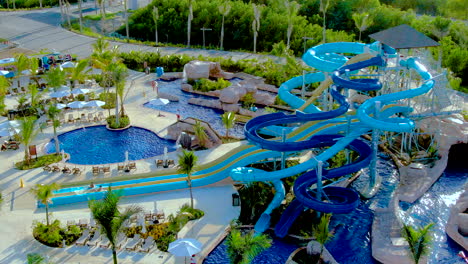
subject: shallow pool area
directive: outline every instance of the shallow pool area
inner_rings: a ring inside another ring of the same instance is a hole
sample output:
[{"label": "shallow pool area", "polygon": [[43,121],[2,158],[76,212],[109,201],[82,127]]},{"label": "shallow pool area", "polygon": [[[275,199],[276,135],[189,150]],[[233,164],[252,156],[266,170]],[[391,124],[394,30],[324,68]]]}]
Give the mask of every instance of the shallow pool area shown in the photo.
[{"label": "shallow pool area", "polygon": [[[154,106],[147,103],[143,105],[149,108],[181,115],[181,119],[191,117],[203,120],[210,124],[220,135],[224,135],[226,131],[220,117],[224,111],[216,109],[190,104],[187,102],[191,98],[202,98],[208,100],[216,100],[216,98],[200,95],[188,93],[181,90],[182,79],[178,79],[169,82],[163,81],[158,81],[158,88],[160,92],[179,97],[179,102],[171,102],[165,105]],[[228,132],[233,136],[244,138],[243,126],[237,124]],[[236,78],[231,80],[232,83],[239,82],[241,79]]]},{"label": "shallow pool area", "polygon": [[[291,253],[300,247],[283,239],[272,238],[273,242],[271,247],[265,250],[255,257],[251,263],[252,264],[284,264],[288,258]],[[203,264],[230,264],[227,252],[226,238],[204,259]]]},{"label": "shallow pool area", "polygon": [[[159,137],[153,132],[143,128],[133,127],[120,131],[112,131],[107,129],[105,125],[96,126],[86,127],[74,130],[58,135],[61,150],[70,155],[68,162],[76,164],[91,165],[114,163],[123,162],[126,160],[126,152],[128,152],[128,160],[138,160],[152,157],[164,154],[164,149],[166,146],[169,152],[176,150],[175,141],[166,140]],[[45,147],[44,151],[47,153],[55,153],[55,141],[53,138]]]}]

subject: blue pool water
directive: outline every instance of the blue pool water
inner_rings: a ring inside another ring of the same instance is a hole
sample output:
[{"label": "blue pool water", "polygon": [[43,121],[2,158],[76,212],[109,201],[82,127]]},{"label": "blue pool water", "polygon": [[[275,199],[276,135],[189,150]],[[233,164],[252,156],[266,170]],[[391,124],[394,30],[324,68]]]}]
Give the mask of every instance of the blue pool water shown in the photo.
[{"label": "blue pool water", "polygon": [[[136,127],[131,127],[122,131],[110,131],[104,126],[92,126],[67,132],[58,136],[61,149],[70,154],[70,163],[91,165],[113,163],[121,162],[125,161],[125,152],[128,151],[128,156],[129,160],[136,160],[143,159],[163,154],[165,146],[168,148],[168,152],[175,151],[175,142],[166,140],[158,137],[155,133],[145,129]],[[55,142],[53,138],[45,149],[46,153],[51,153],[55,152]]]},{"label": "blue pool water", "polygon": [[[398,180],[398,172],[392,161],[384,154],[380,154],[377,166],[379,174],[382,178],[382,184],[377,194],[369,200],[361,200],[360,204],[357,209],[348,214],[334,214],[329,227],[334,233],[334,237],[326,246],[338,262],[342,264],[350,263],[373,264],[378,262],[372,258],[371,245],[371,229],[373,218],[373,209],[387,207],[391,197],[397,186]],[[408,223],[415,223],[422,225],[432,222],[436,223],[433,229],[434,242],[429,259],[429,264],[442,264],[465,263],[457,254],[462,248],[448,238],[445,232],[445,225],[448,219],[450,208],[456,201],[462,192],[468,178],[468,169],[464,168],[453,169],[449,167],[435,184],[429,189],[427,193],[413,204],[400,203],[401,214],[405,215]],[[288,244],[274,238],[274,247],[264,252],[260,260],[255,259],[253,263],[285,263],[289,253],[299,246]],[[208,257],[204,263],[209,264],[219,263],[224,264],[229,263],[224,240]],[[368,182],[368,169],[358,180],[354,182],[352,187],[359,189]]]},{"label": "blue pool water", "polygon": [[[299,247],[298,245],[291,244],[279,239],[273,239],[272,246],[264,251],[254,258],[254,260],[250,263],[255,264],[284,264],[288,258],[291,253]],[[227,250],[226,239],[224,239],[206,258],[203,263],[206,264],[230,264],[228,257]]]},{"label": "blue pool water", "polygon": [[[189,98],[201,98],[209,100],[217,100],[216,98],[200,95],[188,93],[181,90],[182,79],[178,79],[170,82],[159,81],[158,89],[162,93],[166,93],[179,97],[179,102],[171,102],[165,105],[159,106],[154,106],[147,103],[144,106],[154,109],[172,113],[178,114],[183,118],[191,117],[203,120],[209,123],[220,135],[224,135],[226,131],[220,117],[224,112],[221,110],[215,109],[194,105],[188,103]],[[228,132],[233,136],[241,138],[244,138],[243,126],[237,124]],[[240,79],[234,79],[230,82],[233,83],[240,81]]]}]

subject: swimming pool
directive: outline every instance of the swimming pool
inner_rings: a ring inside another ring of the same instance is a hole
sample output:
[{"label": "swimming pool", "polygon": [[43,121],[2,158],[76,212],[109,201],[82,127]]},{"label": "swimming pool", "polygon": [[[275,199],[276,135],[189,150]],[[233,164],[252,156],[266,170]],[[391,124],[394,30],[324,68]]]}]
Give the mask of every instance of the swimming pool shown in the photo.
[{"label": "swimming pool", "polygon": [[[176,150],[175,142],[163,139],[159,137],[154,133],[146,129],[135,127],[131,127],[125,130],[119,131],[111,131],[102,125],[100,126],[94,126],[78,129],[64,133],[58,136],[60,144],[60,149],[71,155],[68,162],[76,164],[91,165],[113,163],[121,162],[125,161],[125,152],[128,151],[128,160],[138,160],[160,155],[164,153],[164,147],[167,147],[168,152]],[[55,141],[53,138],[45,148],[45,153],[51,153],[55,152]]]},{"label": "swimming pool", "polygon": [[[157,106],[146,103],[144,106],[157,110],[178,114],[183,118],[191,117],[203,120],[210,124],[220,135],[224,135],[226,131],[220,117],[224,112],[221,110],[200,106],[189,104],[188,101],[191,98],[202,98],[208,100],[217,100],[217,98],[195,94],[188,93],[181,90],[182,79],[178,79],[170,82],[159,81],[158,86],[159,91],[162,93],[170,94],[179,98],[179,102],[171,102],[165,105]],[[244,138],[243,126],[237,124],[228,132],[233,136],[240,138]],[[233,83],[238,82],[242,79],[234,78],[236,79],[230,80]]]},{"label": "swimming pool", "polygon": [[[254,258],[251,264],[284,264],[292,252],[300,247],[283,239],[272,238],[272,243],[271,247],[263,251],[258,255]],[[203,264],[230,264],[227,252],[226,238],[204,259]]]}]

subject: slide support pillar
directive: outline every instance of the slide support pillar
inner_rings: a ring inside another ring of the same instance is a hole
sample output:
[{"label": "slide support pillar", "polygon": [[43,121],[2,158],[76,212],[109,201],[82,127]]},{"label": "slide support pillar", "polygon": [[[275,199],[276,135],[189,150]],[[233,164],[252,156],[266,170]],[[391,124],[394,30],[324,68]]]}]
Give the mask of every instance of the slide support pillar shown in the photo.
[{"label": "slide support pillar", "polygon": [[[284,151],[282,152],[281,153],[281,170],[284,170],[285,168],[286,163],[285,159],[286,161],[286,156]],[[282,131],[282,142],[285,142],[286,140],[286,131],[284,128]]]},{"label": "slide support pillar", "polygon": [[[372,134],[372,144],[371,142],[373,154],[372,159],[370,165],[370,175],[369,186],[369,190],[372,190],[374,187],[376,182],[376,178],[377,172],[376,172],[378,144],[380,135],[380,133],[379,129],[373,129]],[[376,100],[374,109],[375,109],[374,115],[377,120],[381,107],[381,102]]]}]

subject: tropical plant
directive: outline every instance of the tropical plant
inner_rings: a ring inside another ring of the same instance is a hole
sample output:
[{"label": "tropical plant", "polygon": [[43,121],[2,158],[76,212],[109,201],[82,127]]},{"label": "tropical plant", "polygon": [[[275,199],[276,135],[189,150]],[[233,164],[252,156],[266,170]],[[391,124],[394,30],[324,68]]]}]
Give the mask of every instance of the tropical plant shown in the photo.
[{"label": "tropical plant", "polygon": [[196,120],[195,124],[194,125],[194,132],[199,141],[200,146],[204,148],[206,145],[206,141],[208,140],[208,136],[203,125],[202,125],[200,121]]},{"label": "tropical plant", "polygon": [[20,80],[23,73],[22,72],[28,69],[31,62],[31,60],[24,54],[20,53],[15,56],[15,60],[14,64],[16,67],[16,74],[15,78],[17,78],[18,86],[18,87],[22,87],[21,86]]},{"label": "tropical plant", "polygon": [[71,89],[72,88],[74,88],[75,81],[81,82],[85,81],[88,75],[88,73],[92,70],[89,68],[87,68],[89,64],[89,60],[85,59],[83,59],[76,63],[75,67],[71,69],[70,76],[69,75]]},{"label": "tropical plant", "polygon": [[198,158],[193,151],[189,151],[183,150],[182,154],[178,156],[179,160],[178,161],[178,173],[182,173],[187,175],[187,182],[189,187],[190,193],[190,201],[191,199],[190,208],[194,208],[193,198],[192,187],[192,173],[196,171],[195,170],[197,163]]},{"label": "tropical plant", "polygon": [[420,228],[415,228],[409,225],[404,224],[402,230],[402,235],[408,243],[409,247],[410,255],[415,264],[418,264],[422,256],[426,255],[429,251],[430,246],[432,239],[430,229],[433,227],[434,223],[430,223],[425,226]]},{"label": "tropical plant", "polygon": [[312,228],[312,231],[316,241],[321,245],[320,256],[321,260],[322,256],[325,244],[331,239],[332,239],[334,235],[333,235],[331,231],[330,233],[329,226],[330,219],[332,215],[330,214],[325,214],[321,216],[320,221],[317,225]]},{"label": "tropical plant", "polygon": [[159,41],[158,40],[158,28],[159,12],[158,7],[154,6],[156,7],[153,7],[153,10],[152,15],[155,26],[155,41],[156,45],[157,45]]},{"label": "tropical plant", "polygon": [[23,117],[20,122],[20,128],[19,139],[21,143],[25,146],[25,156],[24,158],[27,164],[30,164],[29,146],[34,139],[37,135],[39,131],[35,128],[35,124],[36,118],[31,116],[32,117]]},{"label": "tropical plant", "polygon": [[323,43],[326,43],[326,14],[329,7],[330,1],[331,0],[320,0],[320,8],[319,6],[321,13],[322,11],[323,20],[322,33],[322,37]]},{"label": "tropical plant", "polygon": [[220,12],[222,16],[221,32],[220,41],[220,50],[223,50],[224,32],[224,28],[225,18],[229,13],[231,9],[231,5],[230,2],[226,1],[225,1],[218,7]]},{"label": "tropical plant", "polygon": [[361,36],[363,31],[365,31],[371,24],[372,26],[372,17],[369,16],[369,14],[364,12],[365,13],[355,13],[352,15],[353,21],[354,19],[355,24],[359,31],[359,41],[361,41]]},{"label": "tropical plant", "polygon": [[66,73],[59,68],[61,67],[53,67],[44,75],[44,79],[47,81],[48,85],[54,89],[54,91],[58,91],[56,90],[62,85],[66,84]]},{"label": "tropical plant", "polygon": [[111,244],[114,264],[117,264],[117,254],[116,250],[117,238],[120,233],[122,233],[124,226],[124,222],[130,219],[130,217],[142,211],[142,208],[134,205],[128,207],[122,212],[120,212],[118,204],[120,200],[121,195],[117,192],[112,190],[110,186],[109,186],[107,191],[104,195],[103,200],[93,200],[89,201],[88,205],[91,211],[93,217],[100,226],[101,227],[101,231],[109,240]]},{"label": "tropical plant", "polygon": [[45,205],[46,215],[46,221],[48,227],[50,224],[49,219],[49,215],[48,211],[49,207],[49,203],[51,203],[51,199],[53,195],[53,191],[60,189],[60,185],[55,182],[47,185],[41,184],[36,184],[36,186],[35,187],[31,189],[31,191],[41,203]]},{"label": "tropical plant", "polygon": [[130,36],[129,29],[128,16],[127,1],[122,2],[124,3],[124,13],[125,21],[126,37],[128,43],[129,41]]},{"label": "tropical plant", "polygon": [[[448,35],[451,23],[451,21],[452,20],[438,16],[432,21],[432,32],[439,40],[439,42],[443,38]],[[442,64],[442,56],[443,50],[442,52],[443,46],[441,45],[439,46],[438,57],[438,65],[441,66]]]},{"label": "tropical plant", "polygon": [[47,260],[41,254],[37,253],[30,253],[28,254],[27,255],[27,264],[52,264],[52,262],[44,262]]},{"label": "tropical plant", "polygon": [[264,234],[256,235],[253,231],[242,235],[241,231],[237,229],[232,229],[226,241],[227,247],[227,251],[231,264],[246,264],[250,263],[256,256],[264,250],[270,247],[272,242],[268,236]]},{"label": "tropical plant", "polygon": [[285,0],[285,2],[284,2],[287,12],[288,25],[287,30],[287,47],[289,50],[290,46],[290,40],[293,29],[293,19],[297,14],[299,10],[300,6],[297,2],[293,1]]},{"label": "tropical plant", "polygon": [[0,114],[4,113],[6,105],[5,104],[5,98],[8,91],[8,89],[10,86],[10,84],[6,77],[2,76],[0,76]]},{"label": "tropical plant", "polygon": [[221,116],[222,122],[226,129],[226,133],[225,136],[226,138],[229,137],[229,130],[232,129],[235,124],[236,118],[236,116],[234,112],[226,112],[222,115]]},{"label": "tropical plant", "polygon": [[51,103],[53,104],[49,104],[49,106],[47,110],[47,117],[51,120],[52,120],[53,129],[54,137],[55,144],[56,154],[60,154],[60,147],[58,138],[57,133],[57,126],[58,128],[61,124],[60,125],[60,120],[57,119],[59,114],[60,114],[61,110],[57,108],[55,104]]},{"label": "tropical plant", "polygon": [[253,48],[253,52],[256,53],[256,48],[258,32],[260,29],[260,19],[261,11],[259,7],[256,4],[252,3],[254,14],[254,19],[252,23],[252,29],[254,33]]},{"label": "tropical plant", "polygon": [[30,83],[28,87],[29,93],[30,95],[31,107],[35,109],[35,108],[39,106],[41,98],[43,94],[43,93],[39,91],[36,83]]},{"label": "tropical plant", "polygon": [[[126,83],[126,79],[128,75],[128,70],[124,64],[120,63],[115,63],[117,64],[112,64],[111,71],[112,79],[115,84],[117,97],[116,96],[115,113],[116,118],[115,121],[118,127],[120,125],[119,118],[119,117],[124,116],[125,116],[124,107],[124,96]],[[119,98],[120,100],[120,115],[119,112]]]}]

